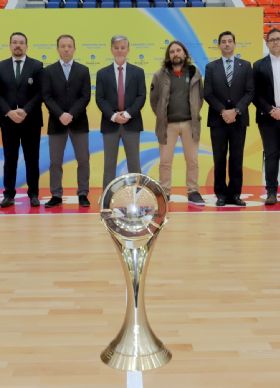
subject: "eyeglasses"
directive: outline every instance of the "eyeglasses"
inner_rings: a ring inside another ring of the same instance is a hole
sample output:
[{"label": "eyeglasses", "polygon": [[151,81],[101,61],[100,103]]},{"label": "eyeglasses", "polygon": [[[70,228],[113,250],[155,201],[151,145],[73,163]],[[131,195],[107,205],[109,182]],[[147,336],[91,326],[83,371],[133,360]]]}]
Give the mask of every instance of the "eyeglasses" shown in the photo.
[{"label": "eyeglasses", "polygon": [[279,43],[280,41],[280,37],[276,38],[272,38],[268,39],[268,41],[266,42],[271,43],[277,43],[275,42]]}]

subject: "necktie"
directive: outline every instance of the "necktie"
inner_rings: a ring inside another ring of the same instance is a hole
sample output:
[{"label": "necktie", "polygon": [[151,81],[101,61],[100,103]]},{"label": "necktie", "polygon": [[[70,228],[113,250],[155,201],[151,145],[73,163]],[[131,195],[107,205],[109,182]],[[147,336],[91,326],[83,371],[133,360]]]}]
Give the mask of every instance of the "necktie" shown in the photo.
[{"label": "necktie", "polygon": [[15,78],[17,83],[19,82],[20,78],[21,71],[20,66],[21,68],[21,62],[23,61],[19,60],[14,61],[16,62],[16,67]]},{"label": "necktie", "polygon": [[124,89],[123,74],[123,70],[122,66],[119,66],[118,69],[119,73],[118,80],[118,107],[119,111],[123,111],[125,106],[124,105]]},{"label": "necktie", "polygon": [[71,68],[71,65],[68,63],[63,63],[63,70],[66,80],[68,80]]},{"label": "necktie", "polygon": [[231,59],[227,59],[226,62],[226,75],[228,86],[231,86],[233,74],[233,70],[232,61]]}]

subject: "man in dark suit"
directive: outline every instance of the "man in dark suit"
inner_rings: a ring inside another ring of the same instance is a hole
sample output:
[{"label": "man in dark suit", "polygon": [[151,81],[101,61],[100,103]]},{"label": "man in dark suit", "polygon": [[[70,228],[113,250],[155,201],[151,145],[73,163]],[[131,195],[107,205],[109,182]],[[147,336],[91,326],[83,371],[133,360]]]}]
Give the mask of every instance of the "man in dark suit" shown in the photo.
[{"label": "man in dark suit", "polygon": [[102,69],[97,72],[96,89],[96,102],[102,113],[101,128],[104,144],[104,161],[103,190],[116,176],[116,169],[119,145],[120,138],[122,140],[126,155],[128,171],[136,173],[141,171],[139,151],[140,139],[140,133],[143,129],[143,124],[141,114],[141,110],[144,105],[146,97],[146,91],[144,70],[125,61],[129,51],[129,40],[124,36],[118,35],[111,38],[111,49],[114,59],[114,63]]},{"label": "man in dark suit", "polygon": [[13,57],[0,62],[0,124],[2,132],[2,137],[4,153],[4,198],[1,203],[1,207],[8,207],[14,205],[15,190],[19,149],[21,143],[23,151],[26,167],[26,176],[28,188],[27,192],[30,199],[30,203],[32,207],[36,207],[40,205],[38,198],[39,190],[39,153],[41,129],[43,124],[42,120],[40,84],[41,80],[42,63],[26,56],[27,46],[27,39],[26,35],[20,32],[15,32],[10,37],[10,49]]},{"label": "man in dark suit", "polygon": [[269,53],[266,57],[255,62],[253,66],[255,89],[254,103],[256,107],[256,120],[258,124],[263,144],[265,160],[265,173],[267,196],[265,203],[267,205],[273,205],[277,203],[278,177],[280,153],[280,29],[274,28],[268,32],[266,39]]},{"label": "man in dark suit", "polygon": [[[218,45],[222,54],[221,58],[206,65],[204,92],[204,96],[209,105],[208,120],[208,125],[210,129],[214,161],[214,190],[217,197],[216,206],[224,206],[227,202],[239,206],[246,206],[246,204],[240,197],[242,188],[243,174],[243,157],[246,132],[246,128],[249,124],[249,118],[248,107],[253,98],[253,90],[254,92],[252,69],[250,63],[244,60],[234,57],[235,43],[235,37],[233,33],[229,31],[225,31],[220,34],[218,40]],[[226,181],[226,176],[227,156],[229,148],[229,166],[228,170],[229,180],[228,185]]]},{"label": "man in dark suit", "polygon": [[77,173],[78,187],[77,193],[79,200],[79,205],[85,207],[91,206],[87,197],[89,192],[89,176],[90,172],[89,161],[89,127],[86,109],[91,97],[91,86],[89,70],[86,66],[73,61],[75,49],[75,39],[70,35],[60,35],[57,40],[57,49],[60,57],[59,61],[47,67],[44,72],[43,77],[43,99],[49,111],[48,133],[49,137],[50,163],[50,189],[52,196],[50,200],[44,205],[47,209],[61,204],[63,192],[62,183],[62,176],[63,172],[62,168],[64,152],[68,136],[70,137],[74,150],[78,165]]}]

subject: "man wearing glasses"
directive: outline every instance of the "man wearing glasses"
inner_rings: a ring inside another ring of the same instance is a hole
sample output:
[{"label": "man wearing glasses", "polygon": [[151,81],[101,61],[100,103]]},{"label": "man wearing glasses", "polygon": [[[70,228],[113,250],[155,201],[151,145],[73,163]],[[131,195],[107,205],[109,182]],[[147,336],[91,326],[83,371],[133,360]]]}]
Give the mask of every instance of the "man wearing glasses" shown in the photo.
[{"label": "man wearing glasses", "polygon": [[278,177],[280,153],[280,29],[274,28],[267,33],[267,46],[269,50],[269,54],[265,58],[261,59],[254,63],[253,68],[255,91],[254,103],[256,107],[256,121],[258,125],[262,139],[264,151],[265,163],[265,175],[267,195],[265,205],[273,205],[277,203]]}]

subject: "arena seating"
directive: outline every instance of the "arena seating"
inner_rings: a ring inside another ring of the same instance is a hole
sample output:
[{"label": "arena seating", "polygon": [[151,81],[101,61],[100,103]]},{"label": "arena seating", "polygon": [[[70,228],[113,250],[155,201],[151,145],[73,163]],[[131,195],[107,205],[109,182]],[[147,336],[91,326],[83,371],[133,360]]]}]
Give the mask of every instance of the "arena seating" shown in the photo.
[{"label": "arena seating", "polygon": [[[178,8],[187,7],[199,7],[212,6],[211,0],[41,0],[26,0],[26,8],[40,7],[51,8],[132,8],[136,7],[141,8],[150,8],[154,7],[163,8],[174,7]],[[243,0],[244,5],[247,7],[262,7],[264,10],[264,36],[271,28],[276,27],[280,28],[280,0]],[[0,8],[5,8],[9,0],[0,0]],[[222,6],[225,4],[220,0],[218,6]]]},{"label": "arena seating", "polygon": [[7,4],[8,0],[0,0],[0,9],[1,9],[5,8],[6,4]]},{"label": "arena seating", "polygon": [[243,0],[244,5],[248,7],[263,7],[264,11],[264,35],[266,35],[269,30],[274,27],[280,28],[280,0]]},{"label": "arena seating", "polygon": [[134,8],[132,7],[144,8],[159,7],[157,8],[178,7],[203,7],[207,4],[202,0],[45,0],[45,8]]}]

